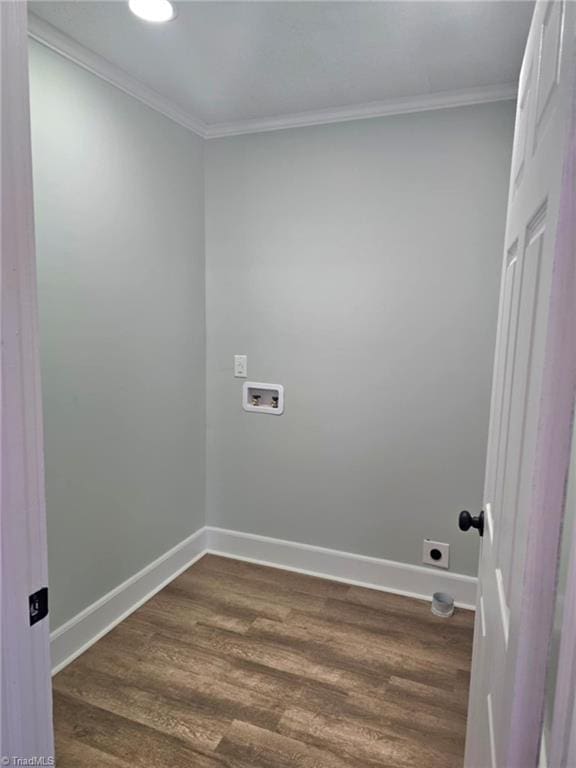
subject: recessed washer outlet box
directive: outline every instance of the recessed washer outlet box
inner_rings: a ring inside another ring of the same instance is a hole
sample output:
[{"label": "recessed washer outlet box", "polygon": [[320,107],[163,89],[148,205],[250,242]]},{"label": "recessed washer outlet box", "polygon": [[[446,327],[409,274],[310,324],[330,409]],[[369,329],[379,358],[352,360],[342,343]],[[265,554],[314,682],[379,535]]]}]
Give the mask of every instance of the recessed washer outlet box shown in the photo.
[{"label": "recessed washer outlet box", "polygon": [[244,382],[242,394],[242,404],[245,411],[260,413],[265,413],[271,415],[281,415],[284,410],[284,389],[282,385],[259,382]]},{"label": "recessed washer outlet box", "polygon": [[431,565],[440,568],[448,569],[449,565],[449,544],[435,541],[429,539],[425,539],[423,545],[423,555],[422,560],[424,564]]}]

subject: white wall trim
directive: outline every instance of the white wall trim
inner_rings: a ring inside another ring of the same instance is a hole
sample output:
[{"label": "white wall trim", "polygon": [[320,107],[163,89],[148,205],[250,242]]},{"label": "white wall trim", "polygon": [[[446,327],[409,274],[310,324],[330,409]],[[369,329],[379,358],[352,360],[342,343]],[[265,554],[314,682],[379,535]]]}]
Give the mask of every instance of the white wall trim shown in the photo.
[{"label": "white wall trim", "polygon": [[290,128],[305,127],[404,114],[494,102],[513,100],[517,97],[517,84],[510,83],[503,85],[442,92],[393,100],[374,102],[347,107],[292,114],[276,117],[207,125],[205,138],[210,139],[229,136],[280,130]]},{"label": "white wall trim", "polygon": [[40,368],[32,161],[30,138],[30,111],[26,13],[26,4],[17,0],[0,1],[0,375],[0,618],[0,761],[2,765],[21,762],[6,756],[20,756],[22,764],[34,764],[33,755],[42,756],[47,766],[54,754],[48,625],[46,617],[30,626],[29,595],[47,585],[46,512],[42,404]]},{"label": "white wall trim", "polygon": [[476,601],[477,578],[448,571],[402,563],[374,557],[328,549],[323,547],[207,526],[207,548],[210,553],[330,579],[356,585],[431,601],[433,592],[446,591],[453,595],[458,607],[474,610]]},{"label": "white wall trim", "polygon": [[28,36],[35,40],[143,103],[178,124],[206,139],[206,127],[203,122],[109,61],[84,46],[32,13],[28,13]]},{"label": "white wall trim", "polygon": [[208,526],[200,529],[51,633],[52,674],[60,671],[205,554],[209,553],[337,581],[421,599],[430,600],[434,591],[446,591],[454,595],[458,607],[475,610],[477,579],[469,576],[311,545]]},{"label": "white wall trim", "polygon": [[161,556],[51,633],[50,637],[52,664],[52,673],[55,674],[81,654],[202,556],[206,550],[206,529],[202,528]]},{"label": "white wall trim", "polygon": [[223,123],[207,124],[98,54],[92,51],[34,14],[28,13],[28,33],[30,37],[138,100],[177,123],[205,139],[280,130],[289,128],[304,127],[441,109],[515,99],[517,95],[517,84],[513,83],[494,86],[448,91],[331,109],[288,114],[282,116]]}]

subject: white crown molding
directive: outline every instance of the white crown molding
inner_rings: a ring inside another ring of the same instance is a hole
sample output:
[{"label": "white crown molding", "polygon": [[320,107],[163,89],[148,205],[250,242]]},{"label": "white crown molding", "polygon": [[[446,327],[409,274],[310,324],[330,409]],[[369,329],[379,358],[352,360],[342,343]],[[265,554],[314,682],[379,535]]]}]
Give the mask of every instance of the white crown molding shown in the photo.
[{"label": "white crown molding", "polygon": [[517,84],[512,83],[500,85],[441,92],[345,107],[289,114],[275,117],[208,124],[189,113],[103,57],[87,48],[34,14],[28,13],[28,33],[30,37],[128,94],[177,123],[205,139],[209,139],[301,127],[305,127],[442,109],[516,99],[517,94]]},{"label": "white crown molding", "polygon": [[87,48],[31,12],[28,15],[28,36],[116,87],[178,124],[190,130],[204,139],[207,135],[207,128],[203,122],[174,104],[167,99],[103,57]]},{"label": "white crown molding", "polygon": [[347,107],[306,112],[275,117],[206,125],[206,138],[211,139],[238,135],[328,124],[442,109],[493,102],[513,100],[517,98],[517,85],[512,83],[502,85],[441,92],[424,95],[370,103]]}]

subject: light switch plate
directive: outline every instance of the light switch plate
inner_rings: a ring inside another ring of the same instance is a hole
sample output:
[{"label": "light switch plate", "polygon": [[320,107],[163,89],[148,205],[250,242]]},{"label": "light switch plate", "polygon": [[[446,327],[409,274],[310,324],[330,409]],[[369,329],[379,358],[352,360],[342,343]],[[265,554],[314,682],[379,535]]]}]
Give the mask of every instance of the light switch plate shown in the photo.
[{"label": "light switch plate", "polygon": [[247,355],[234,355],[234,376],[240,378],[247,378]]}]

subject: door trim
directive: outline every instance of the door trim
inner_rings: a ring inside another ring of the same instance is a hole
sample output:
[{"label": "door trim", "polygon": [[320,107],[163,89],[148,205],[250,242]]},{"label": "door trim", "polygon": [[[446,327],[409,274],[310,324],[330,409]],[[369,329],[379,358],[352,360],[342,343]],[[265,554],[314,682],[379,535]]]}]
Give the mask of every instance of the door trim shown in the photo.
[{"label": "door trim", "polygon": [[28,75],[28,50],[26,4],[17,0],[4,0],[0,5],[1,187],[0,233],[0,414],[0,521],[2,536],[0,571],[1,650],[0,695],[3,704],[0,717],[0,758],[36,758],[53,759],[53,744],[49,642],[47,617],[30,626],[28,598],[30,594],[47,585],[47,559],[42,412],[38,342],[38,327]]}]

